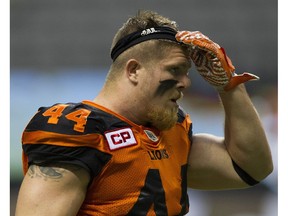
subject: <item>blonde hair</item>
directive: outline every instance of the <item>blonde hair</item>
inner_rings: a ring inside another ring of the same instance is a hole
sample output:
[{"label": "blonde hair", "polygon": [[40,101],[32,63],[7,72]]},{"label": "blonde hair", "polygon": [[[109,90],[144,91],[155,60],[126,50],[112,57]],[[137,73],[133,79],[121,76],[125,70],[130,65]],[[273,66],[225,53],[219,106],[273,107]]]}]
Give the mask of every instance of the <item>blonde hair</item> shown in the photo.
[{"label": "blonde hair", "polygon": [[162,27],[164,26],[169,27],[175,30],[176,31],[178,31],[178,28],[176,22],[171,20],[168,18],[158,14],[158,13],[151,11],[143,10],[139,10],[135,17],[130,17],[122,26],[115,35],[113,39],[110,52],[112,49],[119,40],[130,33],[154,27]]},{"label": "blonde hair", "polygon": [[[111,81],[117,79],[118,75],[118,72],[123,70],[127,61],[132,58],[136,58],[137,60],[141,60],[147,63],[151,61],[161,57],[166,49],[170,48],[172,46],[179,46],[179,44],[175,42],[163,39],[154,39],[137,44],[121,53],[112,64],[107,77],[106,81]],[[139,31],[146,29],[158,27],[169,27],[178,32],[178,27],[176,22],[153,11],[139,10],[135,16],[129,18],[116,33],[113,39],[110,51],[111,52],[118,41],[124,37],[134,32]],[[157,47],[157,49],[154,48]]]}]

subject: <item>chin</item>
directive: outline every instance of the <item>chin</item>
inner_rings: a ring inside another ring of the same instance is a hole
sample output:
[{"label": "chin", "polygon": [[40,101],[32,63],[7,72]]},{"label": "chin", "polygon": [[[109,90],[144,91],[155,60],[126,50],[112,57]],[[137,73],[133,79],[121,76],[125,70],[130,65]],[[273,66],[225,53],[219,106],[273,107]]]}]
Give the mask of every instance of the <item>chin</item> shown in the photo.
[{"label": "chin", "polygon": [[177,123],[178,117],[177,112],[178,114],[178,108],[169,109],[165,108],[157,109],[154,108],[151,112],[148,113],[148,117],[153,126],[154,127],[161,131],[170,129]]}]

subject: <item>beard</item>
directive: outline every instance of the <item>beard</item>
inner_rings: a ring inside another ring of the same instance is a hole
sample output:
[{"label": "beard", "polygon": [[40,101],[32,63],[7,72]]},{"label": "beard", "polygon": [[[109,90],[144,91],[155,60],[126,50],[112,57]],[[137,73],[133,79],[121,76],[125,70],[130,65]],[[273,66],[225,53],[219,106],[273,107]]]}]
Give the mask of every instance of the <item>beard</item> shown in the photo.
[{"label": "beard", "polygon": [[161,131],[170,129],[171,128],[177,123],[178,117],[177,112],[178,114],[178,108],[174,107],[175,108],[171,108],[155,106],[152,105],[148,110],[148,115],[147,113],[148,120],[152,126]]}]

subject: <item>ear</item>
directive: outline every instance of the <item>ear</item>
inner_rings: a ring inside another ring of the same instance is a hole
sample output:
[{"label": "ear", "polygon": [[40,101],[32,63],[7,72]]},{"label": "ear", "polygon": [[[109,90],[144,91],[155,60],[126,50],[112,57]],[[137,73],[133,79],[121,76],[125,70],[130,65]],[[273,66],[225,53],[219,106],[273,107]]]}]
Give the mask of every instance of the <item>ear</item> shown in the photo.
[{"label": "ear", "polygon": [[139,76],[139,70],[141,67],[140,63],[138,63],[140,62],[134,59],[129,59],[131,60],[127,61],[125,69],[126,73],[126,75],[131,82],[135,84],[139,83],[138,82]]}]

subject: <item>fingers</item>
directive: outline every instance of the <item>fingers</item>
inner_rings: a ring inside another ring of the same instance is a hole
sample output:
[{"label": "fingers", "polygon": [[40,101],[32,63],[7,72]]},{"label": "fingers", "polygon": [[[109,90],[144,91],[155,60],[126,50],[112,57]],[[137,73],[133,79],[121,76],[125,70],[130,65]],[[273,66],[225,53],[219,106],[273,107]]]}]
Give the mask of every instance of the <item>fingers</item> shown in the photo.
[{"label": "fingers", "polygon": [[178,31],[175,37],[177,41],[178,41],[191,46],[192,48],[191,58],[193,61],[200,75],[208,82],[219,90],[223,90],[227,91],[233,88],[241,83],[246,82],[250,80],[255,80],[259,78],[253,74],[245,73],[241,75],[237,75],[234,73],[235,69],[230,58],[226,54],[225,50],[216,43],[211,40],[200,32],[198,31]]},{"label": "fingers", "polygon": [[193,44],[193,42],[196,37],[199,38],[200,38],[201,33],[198,31],[180,31],[176,34],[175,38],[180,42],[186,43],[187,44],[191,44],[189,45]]},{"label": "fingers", "polygon": [[206,51],[210,51],[214,52],[221,47],[216,43],[211,40],[205,35],[198,31],[179,31],[176,35],[175,37],[177,41],[187,44],[192,46],[192,48],[198,48]]}]

